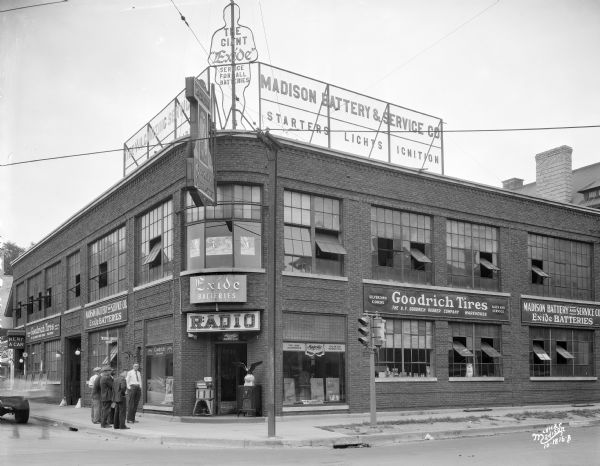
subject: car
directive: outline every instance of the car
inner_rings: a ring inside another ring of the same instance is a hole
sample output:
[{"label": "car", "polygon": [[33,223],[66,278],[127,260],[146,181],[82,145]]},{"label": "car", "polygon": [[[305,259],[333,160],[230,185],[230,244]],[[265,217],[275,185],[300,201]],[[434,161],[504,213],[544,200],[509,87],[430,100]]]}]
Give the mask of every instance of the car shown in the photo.
[{"label": "car", "polygon": [[30,411],[29,401],[23,396],[12,395],[10,396],[0,395],[0,416],[4,416],[6,414],[14,414],[16,423],[21,424],[28,423]]}]

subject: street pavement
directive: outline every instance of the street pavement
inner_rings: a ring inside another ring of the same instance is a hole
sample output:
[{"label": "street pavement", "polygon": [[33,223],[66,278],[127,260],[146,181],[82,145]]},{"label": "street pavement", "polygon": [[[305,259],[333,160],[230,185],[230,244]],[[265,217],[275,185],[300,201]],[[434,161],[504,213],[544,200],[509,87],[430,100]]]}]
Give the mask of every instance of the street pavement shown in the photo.
[{"label": "street pavement", "polygon": [[377,413],[377,426],[370,426],[370,413],[277,416],[275,422],[275,436],[269,437],[267,417],[222,416],[210,417],[192,417],[137,413],[135,424],[127,424],[130,429],[124,430],[105,428],[91,422],[89,408],[48,404],[30,400],[31,413],[30,417],[60,426],[104,434],[171,445],[191,445],[224,448],[273,447],[327,447],[340,448],[365,445],[386,445],[410,441],[423,441],[452,438],[495,435],[509,432],[542,431],[547,427],[562,423],[562,427],[571,428],[600,424],[600,403],[580,405],[541,405],[471,409],[447,409],[383,412]]}]

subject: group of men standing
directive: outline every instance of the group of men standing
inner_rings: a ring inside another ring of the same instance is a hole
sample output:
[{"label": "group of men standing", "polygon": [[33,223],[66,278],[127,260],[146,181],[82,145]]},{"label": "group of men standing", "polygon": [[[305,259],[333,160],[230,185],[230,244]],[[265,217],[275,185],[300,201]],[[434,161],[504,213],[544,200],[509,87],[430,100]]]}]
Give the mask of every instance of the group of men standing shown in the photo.
[{"label": "group of men standing", "polygon": [[94,424],[100,423],[102,428],[107,428],[113,425],[115,429],[129,429],[125,423],[135,423],[135,416],[141,395],[141,377],[138,364],[134,363],[130,371],[123,370],[119,375],[115,377],[116,370],[109,366],[97,367],[93,369],[94,374],[87,383],[92,389],[92,406],[91,417]]}]

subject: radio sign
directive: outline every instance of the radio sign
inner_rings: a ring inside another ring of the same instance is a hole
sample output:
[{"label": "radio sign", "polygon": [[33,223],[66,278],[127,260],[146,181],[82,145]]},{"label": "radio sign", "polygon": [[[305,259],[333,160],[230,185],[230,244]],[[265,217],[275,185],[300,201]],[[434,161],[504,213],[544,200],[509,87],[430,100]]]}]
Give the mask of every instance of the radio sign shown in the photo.
[{"label": "radio sign", "polygon": [[224,332],[256,331],[260,330],[260,311],[248,311],[250,312],[212,313],[189,313],[187,316],[187,333]]}]

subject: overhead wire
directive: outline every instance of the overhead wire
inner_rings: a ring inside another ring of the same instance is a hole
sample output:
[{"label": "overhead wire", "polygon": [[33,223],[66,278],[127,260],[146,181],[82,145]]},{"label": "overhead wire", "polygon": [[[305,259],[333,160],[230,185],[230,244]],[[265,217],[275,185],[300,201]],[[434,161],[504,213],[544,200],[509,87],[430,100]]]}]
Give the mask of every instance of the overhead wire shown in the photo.
[{"label": "overhead wire", "polygon": [[[506,132],[529,131],[565,130],[572,129],[591,129],[600,128],[600,124],[594,125],[581,125],[542,127],[508,128],[476,129],[460,129],[452,130],[444,129],[444,134],[449,133],[468,133],[491,132]],[[0,167],[5,167],[30,163],[78,157],[94,155],[98,155],[116,152],[121,152],[125,149],[121,148],[79,153],[61,156],[43,158],[0,164]],[[331,132],[344,132],[351,131],[357,133],[377,133],[380,131],[374,130],[341,129],[339,130],[327,130]],[[305,129],[289,129],[269,128],[270,132],[278,131],[297,132],[310,132],[313,130]],[[159,147],[164,147],[164,144],[154,144],[135,147],[127,147],[131,150],[144,149]],[[414,133],[414,131],[404,130],[392,131],[389,133],[394,134]],[[233,132],[229,133],[225,131],[218,133],[219,135],[234,134],[238,134],[238,132]],[[211,137],[205,138],[196,138],[192,140],[207,140]]]},{"label": "overhead wire", "polygon": [[189,24],[186,18],[179,9],[173,0],[170,0],[174,8],[176,9],[180,16],[180,18],[185,24],[193,35],[197,42],[208,57],[210,54],[203,45]]},{"label": "overhead wire", "polygon": [[25,6],[12,8],[4,10],[0,10],[0,13],[4,13],[18,10],[31,8],[50,5],[68,2],[68,0],[60,0],[56,1],[43,3],[34,4]]}]

